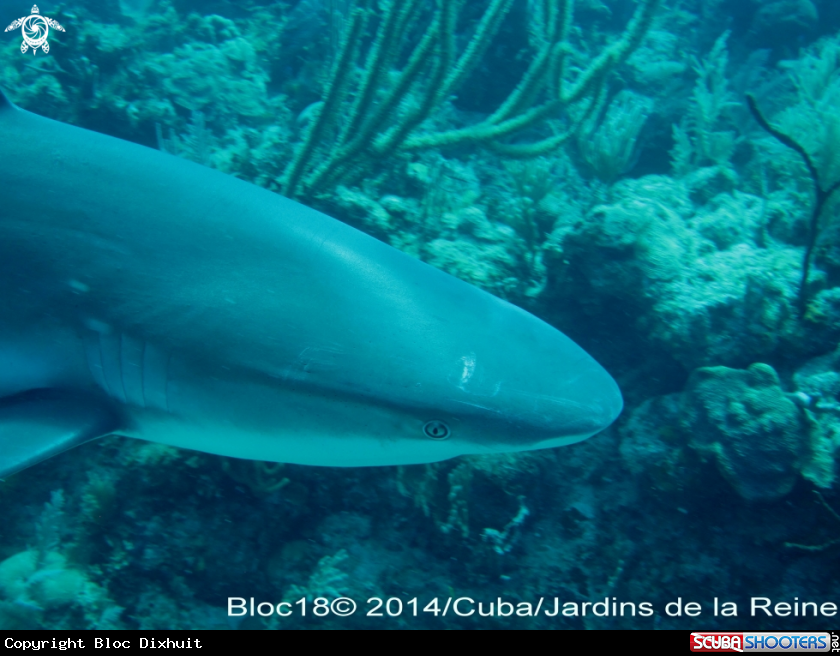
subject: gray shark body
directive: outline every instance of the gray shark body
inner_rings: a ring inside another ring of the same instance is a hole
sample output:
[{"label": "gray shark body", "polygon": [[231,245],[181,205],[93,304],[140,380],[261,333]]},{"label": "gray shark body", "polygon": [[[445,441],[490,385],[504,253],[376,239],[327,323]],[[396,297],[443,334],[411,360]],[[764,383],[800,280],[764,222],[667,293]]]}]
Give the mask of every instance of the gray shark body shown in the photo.
[{"label": "gray shark body", "polygon": [[516,307],[422,263],[330,217],[248,183],[164,153],[37,116],[13,106],[0,92],[0,475],[11,473],[87,440],[115,433],[235,457],[317,465],[352,466],[431,462],[463,454],[525,450],[557,446],[585,439],[609,425],[621,411],[622,399],[615,382],[589,355],[556,329]]}]

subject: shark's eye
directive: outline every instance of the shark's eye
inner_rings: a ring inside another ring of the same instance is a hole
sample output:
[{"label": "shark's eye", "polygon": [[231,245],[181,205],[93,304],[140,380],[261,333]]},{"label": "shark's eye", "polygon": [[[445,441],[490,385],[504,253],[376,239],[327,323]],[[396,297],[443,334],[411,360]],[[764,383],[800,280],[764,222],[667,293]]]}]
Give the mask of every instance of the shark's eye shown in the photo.
[{"label": "shark's eye", "polygon": [[426,436],[435,440],[442,440],[446,439],[450,436],[451,432],[447,424],[439,420],[431,420],[424,425],[423,429]]}]

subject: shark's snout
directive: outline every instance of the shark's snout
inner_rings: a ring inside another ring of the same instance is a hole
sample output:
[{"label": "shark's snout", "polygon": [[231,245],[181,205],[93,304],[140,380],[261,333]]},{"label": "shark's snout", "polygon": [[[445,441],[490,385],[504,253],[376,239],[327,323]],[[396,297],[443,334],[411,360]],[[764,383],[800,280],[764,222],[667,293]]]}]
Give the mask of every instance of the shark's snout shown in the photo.
[{"label": "shark's snout", "polygon": [[[619,415],[623,407],[622,395],[615,381],[597,361],[568,337],[552,326],[518,308],[499,301],[494,310],[494,319],[481,329],[476,324],[463,342],[471,347],[470,357],[461,357],[463,374],[450,391],[465,422],[474,421],[475,432],[470,440],[492,449],[524,450],[557,446],[583,440],[607,428]],[[497,335],[503,335],[508,338],[501,342]]]}]

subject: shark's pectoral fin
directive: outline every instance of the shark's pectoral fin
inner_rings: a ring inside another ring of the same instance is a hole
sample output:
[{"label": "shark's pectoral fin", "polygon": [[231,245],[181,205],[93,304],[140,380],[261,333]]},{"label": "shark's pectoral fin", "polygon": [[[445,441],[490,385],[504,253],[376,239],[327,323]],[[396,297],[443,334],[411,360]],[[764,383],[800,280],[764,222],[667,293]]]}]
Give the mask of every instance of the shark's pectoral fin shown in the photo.
[{"label": "shark's pectoral fin", "polygon": [[122,420],[107,400],[88,395],[54,389],[38,389],[0,398],[0,477],[17,472],[68,449],[119,430]]}]

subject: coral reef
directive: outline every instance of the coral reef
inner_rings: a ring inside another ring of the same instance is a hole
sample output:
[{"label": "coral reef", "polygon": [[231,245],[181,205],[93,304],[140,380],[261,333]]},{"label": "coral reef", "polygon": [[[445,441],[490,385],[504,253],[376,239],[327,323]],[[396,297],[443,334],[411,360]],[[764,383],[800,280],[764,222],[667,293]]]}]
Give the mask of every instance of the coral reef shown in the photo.
[{"label": "coral reef", "polygon": [[736,370],[723,367],[699,368],[692,373],[681,400],[680,417],[685,430],[689,433],[691,447],[715,459],[722,474],[745,499],[775,499],[787,495],[794,486],[797,466],[802,459],[808,439],[805,419],[796,405],[783,394],[778,376],[771,366],[763,364],[754,364],[745,370]]}]

